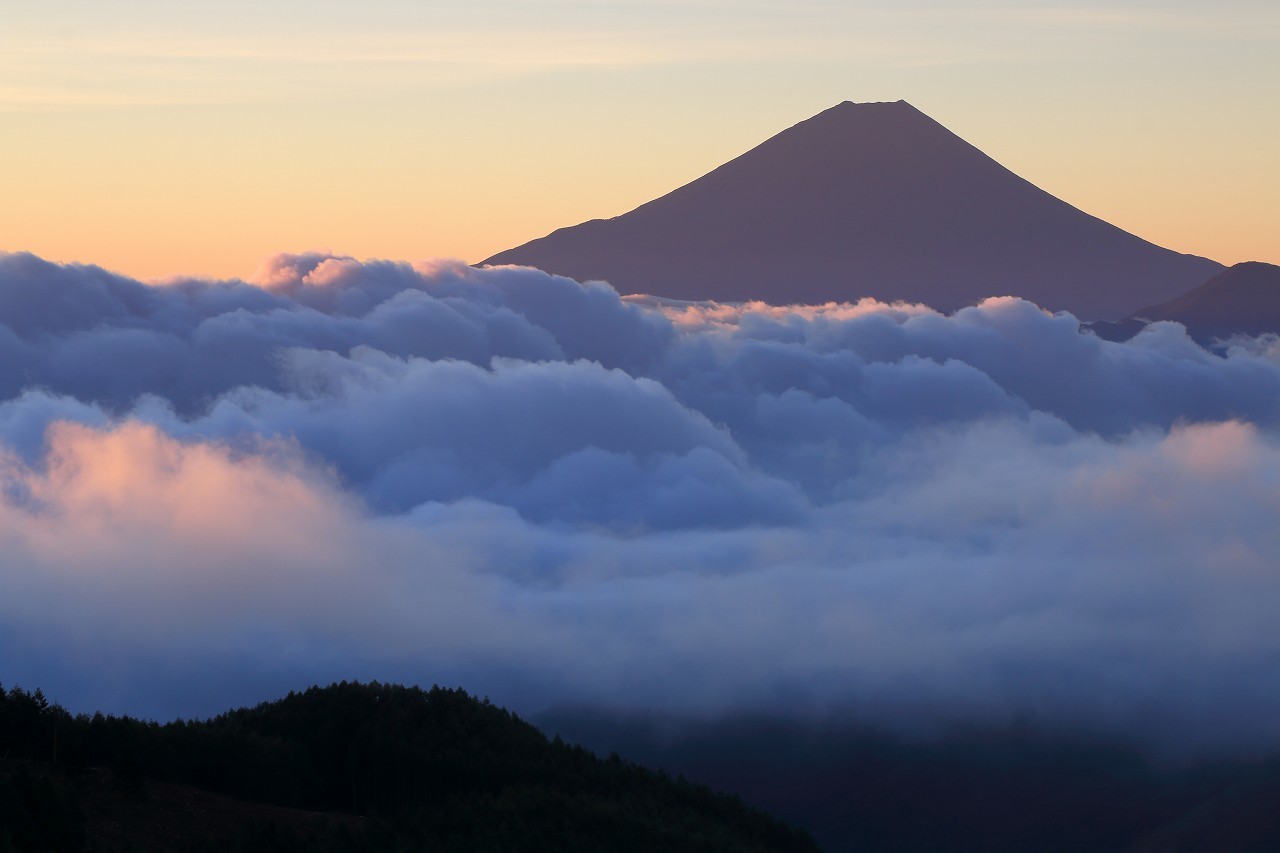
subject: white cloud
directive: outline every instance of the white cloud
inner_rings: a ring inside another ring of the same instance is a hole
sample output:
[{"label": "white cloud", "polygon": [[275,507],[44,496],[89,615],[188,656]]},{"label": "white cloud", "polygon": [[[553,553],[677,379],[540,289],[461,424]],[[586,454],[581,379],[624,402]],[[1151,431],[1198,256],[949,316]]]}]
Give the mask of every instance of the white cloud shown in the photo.
[{"label": "white cloud", "polygon": [[926,720],[1026,716],[1209,746],[1280,743],[1273,673],[1280,643],[1271,615],[1280,604],[1280,365],[1267,341],[1241,342],[1224,358],[1199,349],[1175,324],[1157,324],[1125,345],[1079,333],[1075,320],[1013,299],[995,299],[948,317],[919,306],[661,306],[524,269],[370,263],[320,256],[279,258],[263,274],[264,286],[187,280],[153,288],[96,270],[0,256],[3,488],[0,492],[0,661],[5,680],[38,684],[76,706],[186,715],[319,679],[350,677],[456,682],[526,709],[563,701],[629,702],[682,711],[785,707]]}]

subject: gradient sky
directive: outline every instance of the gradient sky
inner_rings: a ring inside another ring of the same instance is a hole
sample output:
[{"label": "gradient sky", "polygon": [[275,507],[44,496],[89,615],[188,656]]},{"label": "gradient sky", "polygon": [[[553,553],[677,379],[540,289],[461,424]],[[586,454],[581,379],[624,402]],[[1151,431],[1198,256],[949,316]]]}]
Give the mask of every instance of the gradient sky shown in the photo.
[{"label": "gradient sky", "polygon": [[907,100],[1032,182],[1082,208],[1159,244],[1226,262],[1280,259],[1280,1],[1078,3],[669,1],[477,0],[470,2],[161,2],[157,0],[0,0],[0,249],[99,264],[143,278],[186,273],[245,277],[273,252],[325,249],[361,257],[420,258],[451,255],[472,261],[583,219],[616,215],[689,181],[784,128],[842,100]]}]

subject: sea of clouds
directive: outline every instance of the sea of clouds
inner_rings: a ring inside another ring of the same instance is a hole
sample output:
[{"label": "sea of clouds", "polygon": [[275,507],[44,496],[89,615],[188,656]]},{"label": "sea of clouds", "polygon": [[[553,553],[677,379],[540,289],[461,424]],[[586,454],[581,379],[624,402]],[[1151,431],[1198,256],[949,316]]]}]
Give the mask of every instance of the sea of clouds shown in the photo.
[{"label": "sea of clouds", "polygon": [[514,267],[475,269],[454,261],[414,265],[319,255],[278,256],[248,282],[183,280],[148,285],[95,268],[0,254],[0,680],[43,689],[75,710],[103,709],[163,716],[203,714],[341,677],[458,684],[525,711],[572,702],[703,715],[745,710],[911,724],[1026,721],[1220,747],[1280,745],[1280,348],[1274,339],[1241,340],[1217,353],[1200,348],[1176,324],[1154,323],[1128,343],[1106,342],[1024,300],[997,297],[949,316],[915,305],[738,306],[621,298],[610,288]]}]

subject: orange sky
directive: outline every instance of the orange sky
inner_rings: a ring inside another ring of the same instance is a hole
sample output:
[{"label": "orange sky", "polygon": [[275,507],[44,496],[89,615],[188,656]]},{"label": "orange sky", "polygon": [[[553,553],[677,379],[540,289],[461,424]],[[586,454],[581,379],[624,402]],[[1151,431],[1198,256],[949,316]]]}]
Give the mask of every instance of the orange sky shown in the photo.
[{"label": "orange sky", "polygon": [[1077,206],[1161,245],[1229,263],[1249,259],[1280,262],[1280,109],[1280,3],[1236,0],[1209,11],[1196,3],[1033,4],[836,2],[534,2],[483,0],[462,9],[431,3],[381,2],[357,14],[340,4],[166,4],[153,0],[77,2],[0,13],[0,249],[89,262],[142,277],[194,274],[244,277],[273,252],[324,249],[365,257],[415,259],[445,255],[474,261],[564,225],[621,213],[704,173],[793,123],[840,101],[904,98],[1024,177]]}]

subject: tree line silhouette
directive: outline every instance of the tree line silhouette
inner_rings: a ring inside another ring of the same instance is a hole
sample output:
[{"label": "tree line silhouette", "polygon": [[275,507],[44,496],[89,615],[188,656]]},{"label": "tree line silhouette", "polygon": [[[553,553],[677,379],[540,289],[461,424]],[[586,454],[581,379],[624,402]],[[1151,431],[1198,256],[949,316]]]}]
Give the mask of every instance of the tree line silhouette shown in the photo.
[{"label": "tree line silhouette", "polygon": [[454,689],[342,682],[198,721],[150,722],[126,716],[71,714],[36,690],[0,689],[0,850],[94,850],[92,825],[77,801],[76,774],[90,768],[108,768],[117,787],[145,801],[145,780],[160,780],[262,804],[367,818],[356,829],[345,823],[303,836],[270,826],[239,827],[228,839],[205,839],[215,850],[815,850],[811,837],[730,797],[610,755],[607,759],[545,735],[507,710]]}]

